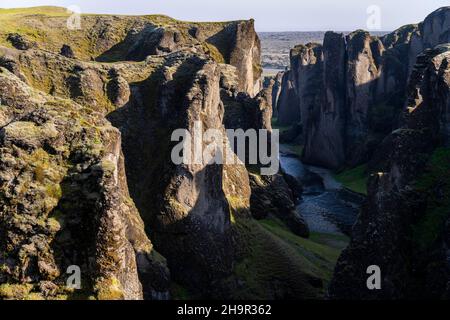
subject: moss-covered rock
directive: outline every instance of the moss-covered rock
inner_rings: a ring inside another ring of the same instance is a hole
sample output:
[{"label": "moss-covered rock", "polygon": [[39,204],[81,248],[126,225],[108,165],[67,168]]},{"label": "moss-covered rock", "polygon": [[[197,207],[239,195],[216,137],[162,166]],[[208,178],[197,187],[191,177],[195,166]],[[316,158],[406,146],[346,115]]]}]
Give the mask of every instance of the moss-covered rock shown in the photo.
[{"label": "moss-covered rock", "polygon": [[[124,201],[129,198],[125,179],[120,134],[103,118],[102,113],[96,113],[73,102],[46,95],[29,87],[9,71],[1,70],[0,79],[2,101],[6,102],[6,116],[9,122],[0,130],[0,206],[2,213],[0,220],[0,229],[3,236],[0,241],[0,266],[1,297],[16,299],[53,299],[75,295],[66,293],[67,266],[78,265],[81,269],[84,296],[96,295],[100,298],[138,299],[143,297],[143,291],[139,276],[136,254],[147,254],[146,261],[153,261],[151,244],[144,232],[143,225],[133,201]],[[115,279],[111,285],[106,285],[104,279]],[[150,284],[146,289],[153,290]]]}]

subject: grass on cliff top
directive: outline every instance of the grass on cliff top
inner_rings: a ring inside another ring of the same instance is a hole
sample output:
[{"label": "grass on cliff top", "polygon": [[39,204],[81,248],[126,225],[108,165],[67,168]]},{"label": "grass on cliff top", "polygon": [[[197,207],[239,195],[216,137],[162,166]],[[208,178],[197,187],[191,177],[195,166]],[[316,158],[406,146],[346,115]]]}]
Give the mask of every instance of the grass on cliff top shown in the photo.
[{"label": "grass on cliff top", "polygon": [[[12,8],[0,8],[0,15],[35,15],[58,16],[67,16],[71,15],[67,8],[63,7],[53,6],[34,6],[36,7]],[[202,25],[202,24],[214,26],[222,26],[234,21],[211,21],[199,22],[178,20],[169,16],[161,14],[126,15],[120,14],[110,14],[88,13],[82,13],[83,16],[111,16],[144,17],[150,20],[156,24],[167,24],[178,23],[187,24]],[[245,20],[234,20],[237,22],[243,21]]]},{"label": "grass on cliff top", "polygon": [[341,172],[335,175],[335,179],[341,183],[347,188],[352,191],[362,194],[367,195],[367,186],[368,178],[367,169],[367,165],[362,165],[357,167]]},{"label": "grass on cliff top", "polygon": [[33,15],[40,14],[50,16],[64,16],[69,15],[69,14],[66,8],[53,6],[38,6],[38,7],[16,8],[0,8],[0,15]]},{"label": "grass on cliff top", "polygon": [[[334,267],[342,249],[346,246],[348,239],[339,239],[323,234],[313,234],[311,239],[304,239],[293,234],[280,220],[273,218],[260,221],[238,219],[236,227],[240,235],[244,240],[247,246],[244,260],[237,264],[235,270],[236,276],[244,282],[243,288],[234,293],[234,299],[271,299],[275,297],[281,299],[285,298],[292,299],[322,299],[332,275]],[[277,292],[277,283],[284,288],[289,292]]]},{"label": "grass on cliff top", "polygon": [[[173,27],[180,31],[183,37],[187,39],[190,28],[195,26],[204,32],[206,37],[219,32],[228,24],[233,22],[194,22],[180,21],[167,16],[158,14],[148,15],[132,15],[88,14],[82,13],[82,30],[69,30],[64,27],[67,19],[72,13],[65,8],[48,6],[41,7],[0,9],[0,46],[12,47],[11,43],[6,40],[9,33],[17,33],[21,35],[27,40],[38,44],[39,48],[58,53],[63,44],[70,44],[78,59],[89,61],[105,53],[105,47],[97,47],[96,34],[92,31],[96,24],[96,17],[117,17],[109,28],[115,39],[110,44],[120,45],[129,31],[137,21],[148,22],[158,27]],[[222,62],[223,58],[218,49],[210,44],[209,50],[216,61]]]},{"label": "grass on cliff top", "polygon": [[445,223],[450,216],[450,148],[437,148],[433,154],[427,166],[427,170],[418,180],[416,186],[418,190],[428,194],[427,208],[425,214],[413,228],[413,238],[421,250],[426,250],[431,247],[440,236],[444,229]]}]

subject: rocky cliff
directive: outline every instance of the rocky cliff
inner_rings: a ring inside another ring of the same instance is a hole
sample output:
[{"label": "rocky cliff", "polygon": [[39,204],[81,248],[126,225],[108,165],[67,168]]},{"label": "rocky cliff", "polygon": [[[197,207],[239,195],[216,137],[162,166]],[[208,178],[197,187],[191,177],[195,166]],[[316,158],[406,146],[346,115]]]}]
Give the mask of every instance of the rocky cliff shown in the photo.
[{"label": "rocky cliff", "polygon": [[[313,44],[298,46],[291,51],[291,68],[283,77],[282,92],[278,101],[278,119],[281,124],[294,124],[287,133],[299,136],[297,140],[304,144],[303,161],[335,169],[367,163],[369,172],[368,197],[353,228],[351,243],[339,258],[328,294],[330,299],[416,299],[421,298],[448,299],[450,283],[449,246],[449,163],[449,40],[450,6],[432,12],[421,24],[405,26],[382,37],[375,37],[364,31],[357,31],[346,35],[329,31],[325,36],[323,45]],[[381,273],[381,290],[370,290],[367,283],[371,266],[379,266]]]},{"label": "rocky cliff", "polygon": [[448,41],[448,17],[450,8],[444,7],[429,15],[422,24],[405,26],[383,37],[375,37],[364,31],[357,31],[347,35],[328,32],[325,36],[323,45],[311,44],[294,48],[291,53],[291,68],[284,76],[282,90],[277,107],[279,113],[278,118],[281,124],[302,123],[304,139],[304,161],[336,169],[348,166],[355,166],[368,161],[376,148],[389,133],[400,125],[399,118],[406,95],[406,85],[417,55],[426,49]]},{"label": "rocky cliff", "polygon": [[[291,243],[283,240],[254,219],[259,213],[250,195],[258,189],[260,198],[275,203],[266,217],[284,220],[278,228],[284,232],[285,224],[303,237],[308,237],[307,224],[293,213],[294,197],[289,186],[281,175],[270,177],[260,185],[250,184],[250,176],[245,165],[237,160],[236,165],[176,164],[171,161],[172,133],[175,129],[193,130],[200,122],[202,134],[208,129],[224,130],[230,128],[271,130],[272,94],[270,87],[260,92],[260,45],[252,20],[220,23],[188,23],[161,16],[128,17],[120,16],[82,15],[80,30],[67,30],[66,23],[69,16],[62,8],[42,8],[0,10],[0,59],[0,253],[0,299],[140,299],[199,298],[274,298],[317,297],[323,295],[324,273],[304,268],[304,257]],[[68,287],[67,281],[74,266],[81,270],[81,290]],[[237,159],[225,138],[223,149]],[[282,204],[284,198],[290,200],[288,206]],[[261,264],[263,258],[271,262]]]},{"label": "rocky cliff", "polygon": [[[254,29],[254,20],[217,23],[206,23],[182,22],[163,15],[135,16],[108,16],[95,14],[76,16],[62,8],[50,7],[41,8],[19,9],[1,12],[3,21],[0,33],[0,44],[7,47],[12,47],[23,50],[32,48],[55,53],[59,53],[63,50],[72,52],[72,56],[83,61],[113,62],[122,61],[140,61],[145,60],[147,56],[163,54],[185,49],[194,46],[201,46],[216,62],[230,64],[237,67],[239,74],[239,90],[248,93],[252,96],[256,95],[261,88],[261,47],[259,39]],[[42,14],[33,14],[35,11]]]},{"label": "rocky cliff", "polygon": [[[210,24],[179,24],[173,19],[162,17],[131,17],[81,16],[83,29],[69,33],[64,26],[68,16],[52,7],[52,14],[1,16],[10,23],[2,29],[1,66],[1,110],[2,186],[0,227],[4,236],[1,240],[1,294],[3,298],[70,298],[81,291],[66,288],[66,269],[71,265],[81,266],[83,297],[93,296],[100,299],[168,299],[170,286],[169,267],[172,272],[172,279],[203,294],[213,282],[231,275],[235,257],[231,234],[231,218],[234,210],[242,212],[249,209],[250,188],[245,166],[174,166],[170,159],[171,131],[180,128],[192,129],[196,120],[204,124],[204,130],[212,128],[224,130],[222,123],[224,110],[220,95],[221,70],[217,62],[234,64],[238,79],[235,89],[253,96],[259,89],[259,42],[251,21]],[[27,32],[12,34],[22,24],[44,37],[33,37]],[[154,250],[147,233],[167,260]]]},{"label": "rocky cliff", "polygon": [[[150,296],[168,294],[168,271],[163,260],[154,250],[144,231],[144,225],[129,194],[125,175],[120,132],[106,121],[100,113],[71,101],[47,95],[30,87],[3,67],[0,75],[1,99],[2,103],[0,111],[1,175],[0,181],[1,195],[0,205],[1,211],[0,227],[2,236],[0,243],[1,252],[0,295],[4,298],[22,299],[27,298],[63,298],[80,295],[86,298],[92,295],[104,299],[142,299],[144,292]],[[72,264],[81,268],[82,291],[75,292],[66,287],[67,269]],[[151,279],[142,286],[140,276],[159,277],[159,283]]]},{"label": "rocky cliff", "polygon": [[[372,168],[374,172],[369,182],[369,197],[353,229],[351,244],[340,257],[330,289],[330,297],[341,299],[363,299],[448,298],[450,285],[450,266],[448,262],[449,234],[448,230],[450,210],[449,193],[450,151],[445,146],[448,142],[448,122],[450,83],[450,48],[446,45],[427,50],[417,58],[417,62],[412,69],[407,91],[407,98],[402,121],[404,125],[386,137],[372,160]],[[381,267],[381,290],[369,290],[366,284],[367,276],[367,268],[372,265]]]}]

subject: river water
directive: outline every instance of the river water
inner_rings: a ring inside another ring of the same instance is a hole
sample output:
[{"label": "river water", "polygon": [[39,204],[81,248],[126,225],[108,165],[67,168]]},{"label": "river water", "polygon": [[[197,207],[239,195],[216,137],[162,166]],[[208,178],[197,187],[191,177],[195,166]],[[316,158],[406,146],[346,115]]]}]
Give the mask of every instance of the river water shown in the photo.
[{"label": "river water", "polygon": [[307,222],[311,231],[316,232],[340,235],[341,234],[350,235],[352,226],[356,220],[360,208],[364,200],[363,196],[357,195],[345,189],[339,182],[335,180],[331,172],[326,169],[303,164],[298,157],[284,153],[280,153],[280,160],[283,171],[287,174],[294,177],[301,182],[304,190],[296,210],[301,213]]}]

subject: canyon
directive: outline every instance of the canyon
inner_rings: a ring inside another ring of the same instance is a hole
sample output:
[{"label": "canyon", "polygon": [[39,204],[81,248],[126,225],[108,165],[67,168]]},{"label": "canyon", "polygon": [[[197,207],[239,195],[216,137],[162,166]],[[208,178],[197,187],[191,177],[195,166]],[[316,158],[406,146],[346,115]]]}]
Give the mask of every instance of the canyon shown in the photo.
[{"label": "canyon", "polygon": [[[294,195],[282,174],[263,179],[258,171],[237,160],[235,165],[175,164],[170,159],[172,146],[171,135],[175,129],[193,129],[195,122],[202,122],[204,131],[240,128],[271,129],[271,93],[261,90],[260,43],[252,20],[218,23],[192,23],[179,21],[163,16],[120,16],[86,15],[81,17],[82,29],[69,31],[65,25],[69,15],[64,8],[44,7],[1,11],[0,52],[0,173],[0,297],[4,299],[93,299],[110,300],[148,299],[155,300],[196,298],[259,299],[295,298],[299,296],[319,298],[323,293],[325,276],[318,270],[311,270],[302,266],[306,259],[294,243],[309,245],[307,225],[294,209]],[[66,270],[77,265],[81,271],[81,290],[68,287]],[[284,240],[270,230],[269,222],[277,224],[277,231],[292,235],[292,241]],[[254,204],[264,200],[272,205],[270,210],[259,211]],[[228,140],[223,145],[232,153]]]},{"label": "canyon", "polygon": [[[262,80],[262,47],[253,20],[222,22],[182,22],[163,15],[133,16],[81,14],[81,28],[72,30],[66,26],[71,14],[58,6],[0,10],[0,299],[58,300],[63,299],[135,300],[202,299],[263,300],[342,299],[448,299],[450,295],[450,44],[450,6],[431,13],[421,24],[405,26],[381,37],[361,30],[350,33],[325,32],[323,42],[297,45],[290,52],[290,70]],[[239,156],[226,137],[223,142],[226,152],[236,157],[235,164],[176,164],[171,161],[172,133],[179,128],[194,131],[195,123],[201,123],[203,130],[251,129],[280,130],[282,171],[270,176],[260,174],[264,163],[252,164]],[[381,290],[368,290],[366,267],[377,264],[382,270]],[[67,269],[77,265],[81,271],[81,290],[67,286]],[[361,181],[348,181],[357,170]]]},{"label": "canyon", "polygon": [[[329,32],[325,34],[323,44],[311,43],[294,47],[290,54],[290,69],[282,75],[281,91],[276,99],[277,125],[290,127],[284,135],[284,141],[302,146],[301,158],[304,163],[325,167],[338,172],[362,171],[367,178],[367,198],[352,229],[350,243],[339,258],[328,292],[329,299],[440,299],[449,297],[449,270],[448,231],[450,207],[448,202],[449,144],[449,103],[448,96],[450,8],[445,6],[428,15],[422,23],[405,26],[381,37],[374,36],[365,31],[359,30],[348,34]],[[366,283],[368,266],[379,266],[383,273],[380,290],[368,290]]]},{"label": "canyon", "polygon": [[347,166],[353,167],[366,162],[371,158],[376,148],[389,133],[401,125],[400,115],[405,103],[408,80],[415,64],[417,55],[425,50],[448,42],[448,9],[443,8],[427,16],[423,23],[405,26],[381,37],[372,35],[365,31],[359,30],[346,35],[342,33],[327,32],[324,37],[323,44],[313,43],[298,46],[290,51],[291,69],[283,75],[283,83],[281,93],[277,103],[278,121],[280,125],[300,124],[303,132],[304,155],[303,161],[333,169],[341,169]]}]

